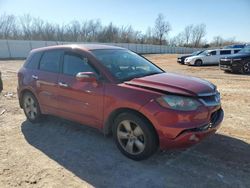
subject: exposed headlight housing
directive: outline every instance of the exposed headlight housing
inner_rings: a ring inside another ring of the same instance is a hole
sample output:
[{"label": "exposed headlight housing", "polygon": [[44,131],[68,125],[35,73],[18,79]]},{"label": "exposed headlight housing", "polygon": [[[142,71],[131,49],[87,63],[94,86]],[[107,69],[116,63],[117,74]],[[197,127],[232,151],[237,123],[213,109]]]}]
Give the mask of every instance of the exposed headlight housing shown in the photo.
[{"label": "exposed headlight housing", "polygon": [[199,101],[190,97],[186,97],[173,95],[166,95],[157,99],[157,102],[162,106],[166,108],[168,108],[181,111],[192,111],[197,109],[201,104]]}]

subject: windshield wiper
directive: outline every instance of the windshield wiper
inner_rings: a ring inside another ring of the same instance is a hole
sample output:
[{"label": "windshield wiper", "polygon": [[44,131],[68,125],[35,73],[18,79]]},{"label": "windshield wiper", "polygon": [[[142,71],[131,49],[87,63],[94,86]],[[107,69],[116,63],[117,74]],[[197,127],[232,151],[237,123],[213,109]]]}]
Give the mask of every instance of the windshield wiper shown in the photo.
[{"label": "windshield wiper", "polygon": [[146,76],[152,76],[150,75],[160,74],[164,72],[153,72],[151,73],[150,73],[143,75],[143,77]]},{"label": "windshield wiper", "polygon": [[164,73],[165,72],[151,72],[153,73],[144,74],[136,75],[122,79],[122,82],[129,81],[136,78],[139,78],[147,76],[151,76],[152,75]]}]

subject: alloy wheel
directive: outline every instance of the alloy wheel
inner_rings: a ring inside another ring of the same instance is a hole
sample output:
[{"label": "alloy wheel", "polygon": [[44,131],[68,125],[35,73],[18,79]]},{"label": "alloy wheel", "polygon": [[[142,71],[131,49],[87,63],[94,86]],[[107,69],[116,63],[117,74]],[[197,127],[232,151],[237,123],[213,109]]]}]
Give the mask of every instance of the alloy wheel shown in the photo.
[{"label": "alloy wheel", "polygon": [[142,130],[140,126],[134,122],[133,122],[129,120],[123,120],[118,126],[117,133],[117,137],[120,144],[125,151],[133,155],[136,155],[143,152],[145,148],[145,135]]},{"label": "alloy wheel", "polygon": [[249,74],[250,72],[250,62],[246,62],[243,66],[243,69],[244,73],[245,73]]},{"label": "alloy wheel", "polygon": [[26,95],[24,99],[24,109],[27,116],[32,120],[33,120],[37,117],[38,113],[38,109],[37,105],[35,101],[30,95]]}]

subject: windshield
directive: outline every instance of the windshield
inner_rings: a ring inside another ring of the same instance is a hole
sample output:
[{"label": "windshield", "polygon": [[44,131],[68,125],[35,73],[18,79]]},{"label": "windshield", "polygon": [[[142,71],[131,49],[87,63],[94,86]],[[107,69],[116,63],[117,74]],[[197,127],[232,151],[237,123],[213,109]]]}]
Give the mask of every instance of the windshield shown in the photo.
[{"label": "windshield", "polygon": [[245,53],[249,54],[250,52],[250,45],[247,46],[238,52],[239,53],[244,53],[245,55]]},{"label": "windshield", "polygon": [[156,74],[163,73],[163,71],[159,68],[147,60],[140,56],[128,50],[112,49],[103,49],[99,50],[92,50],[92,52],[99,61],[106,67],[107,67],[114,77],[121,81],[127,81],[132,79],[135,78]]},{"label": "windshield", "polygon": [[190,55],[195,56],[201,54],[203,51],[197,51],[195,52],[194,52]]},{"label": "windshield", "polygon": [[205,55],[205,57],[208,53],[209,55],[209,51],[205,50],[207,51],[203,51],[203,52],[199,54],[201,55]]}]

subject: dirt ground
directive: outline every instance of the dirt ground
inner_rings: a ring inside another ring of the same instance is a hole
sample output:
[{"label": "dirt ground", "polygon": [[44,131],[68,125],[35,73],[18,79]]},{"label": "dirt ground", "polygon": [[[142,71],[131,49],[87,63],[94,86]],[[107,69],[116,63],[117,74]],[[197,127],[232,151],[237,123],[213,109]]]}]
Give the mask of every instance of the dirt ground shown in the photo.
[{"label": "dirt ground", "polygon": [[116,147],[111,138],[106,138],[97,130],[54,117],[48,117],[45,122],[34,125],[28,122],[18,104],[16,92],[17,79],[16,72],[24,61],[0,61],[0,69],[3,75],[4,90],[0,97],[0,187],[71,187],[172,187],[230,187],[234,188],[241,187],[250,187],[250,76],[226,73],[219,70],[218,66],[190,67],[176,63],[176,55],[147,55],[148,58],[167,71],[200,77],[208,80],[217,85],[222,97],[222,104],[225,111],[225,118],[218,132],[194,147],[185,150],[158,152],[150,159],[140,162],[135,162],[123,156]]}]

